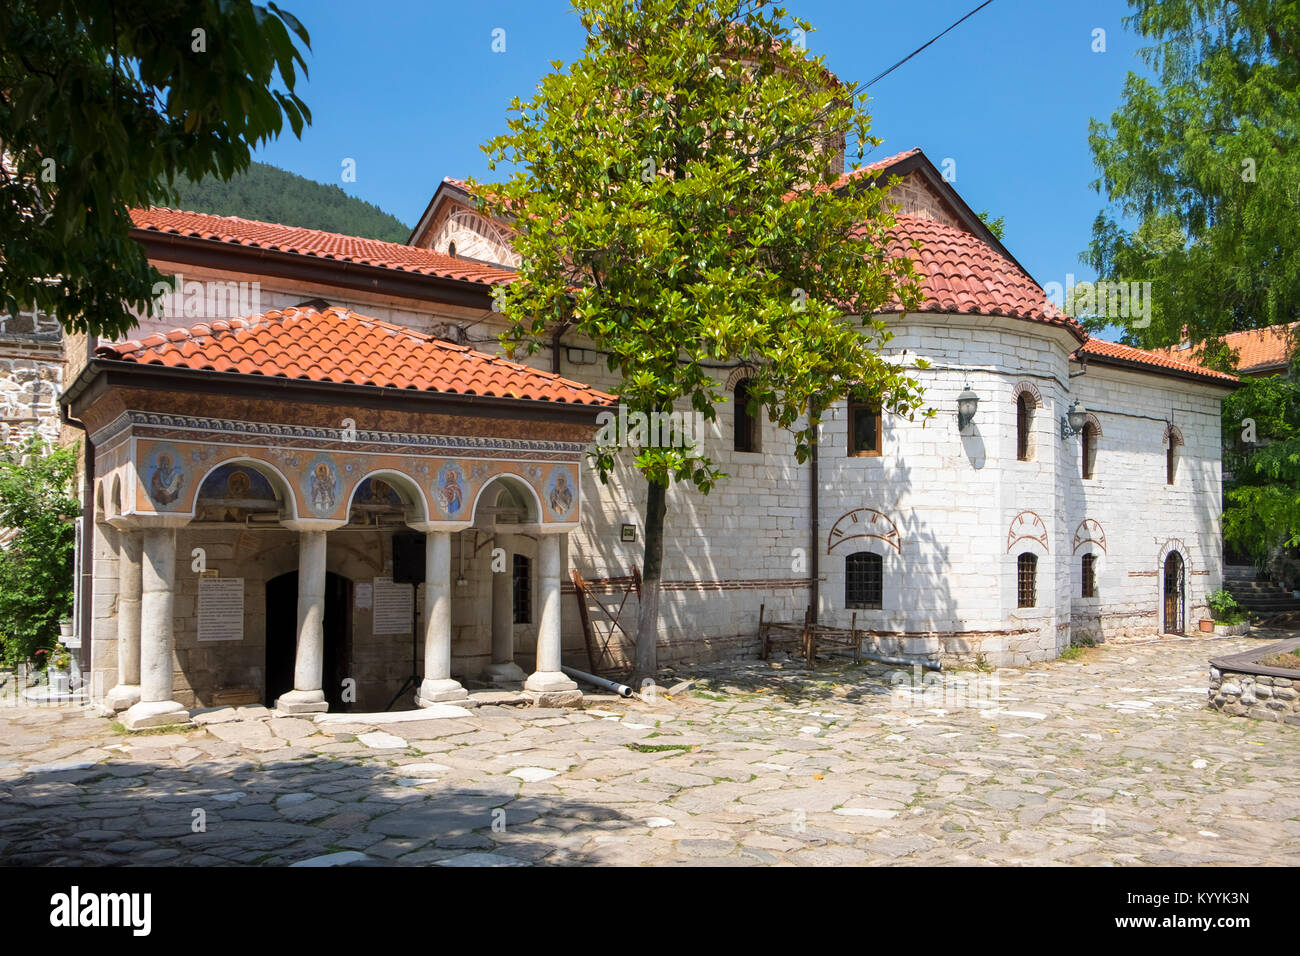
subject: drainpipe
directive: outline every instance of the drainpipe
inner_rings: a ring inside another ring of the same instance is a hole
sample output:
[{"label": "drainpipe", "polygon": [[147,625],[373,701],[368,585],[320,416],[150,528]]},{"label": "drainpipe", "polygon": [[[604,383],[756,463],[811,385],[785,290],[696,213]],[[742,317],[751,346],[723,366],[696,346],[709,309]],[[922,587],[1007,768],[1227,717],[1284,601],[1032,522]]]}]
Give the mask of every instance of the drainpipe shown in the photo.
[{"label": "drainpipe", "polygon": [[[81,605],[77,610],[79,615],[78,628],[81,638],[80,656],[83,663],[83,673],[93,668],[93,560],[95,527],[94,520],[94,484],[95,476],[94,445],[83,422],[71,418],[66,405],[60,402],[60,419],[63,424],[79,429],[83,434],[83,451],[84,461],[82,491],[82,545],[79,564],[73,571],[80,579],[74,587],[81,594]],[[88,364],[96,348],[98,336],[88,332],[86,360]]]},{"label": "drainpipe", "polygon": [[[813,430],[811,446],[810,471],[809,527],[810,541],[810,559],[809,563],[811,623],[818,623],[820,562],[819,545],[819,444],[817,438],[817,426]],[[810,415],[819,412],[814,405],[810,404]]]}]

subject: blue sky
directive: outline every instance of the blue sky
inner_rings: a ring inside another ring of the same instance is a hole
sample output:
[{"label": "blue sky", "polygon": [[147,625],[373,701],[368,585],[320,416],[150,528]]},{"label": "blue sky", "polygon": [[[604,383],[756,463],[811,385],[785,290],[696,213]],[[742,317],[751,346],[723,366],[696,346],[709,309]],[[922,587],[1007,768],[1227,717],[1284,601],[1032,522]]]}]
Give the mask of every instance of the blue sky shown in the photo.
[{"label": "blue sky", "polygon": [[[1090,184],[1096,177],[1086,142],[1089,117],[1107,118],[1117,106],[1128,70],[1140,70],[1139,39],[1123,27],[1126,0],[997,0],[871,88],[875,133],[884,138],[876,159],[919,145],[938,166],[948,157],[956,161],[956,188],[973,208],[1006,217],[1006,245],[1040,283],[1093,276],[1078,260],[1102,201]],[[583,34],[567,0],[482,0],[455,4],[432,0],[284,0],[311,32],[310,79],[299,91],[313,112],[313,124],[299,142],[290,133],[259,151],[257,158],[319,181],[336,183],[413,225],[443,175],[489,177],[480,144],[501,131],[512,96],[528,97],[553,59],[572,60],[580,50]],[[978,0],[939,0],[902,4],[872,0],[787,0],[786,7],[814,23],[807,47],[845,80],[864,81],[885,69],[977,5]],[[356,160],[356,183],[341,182],[344,158]],[[1093,53],[1093,30],[1105,29],[1106,53]],[[505,53],[492,52],[492,31],[505,30]]]}]

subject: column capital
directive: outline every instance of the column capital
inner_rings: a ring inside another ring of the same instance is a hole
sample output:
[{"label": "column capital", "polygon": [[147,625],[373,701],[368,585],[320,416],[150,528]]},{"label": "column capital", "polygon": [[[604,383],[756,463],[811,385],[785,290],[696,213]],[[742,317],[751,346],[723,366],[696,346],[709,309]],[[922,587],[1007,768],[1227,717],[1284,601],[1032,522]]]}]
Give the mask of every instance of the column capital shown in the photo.
[{"label": "column capital", "polygon": [[406,526],[416,531],[427,534],[436,532],[453,533],[469,529],[473,523],[466,521],[451,522],[447,521],[410,520],[405,522]]},{"label": "column capital", "polygon": [[280,522],[281,526],[287,529],[299,532],[326,532],[339,529],[345,526],[348,522],[331,519],[285,519]]}]

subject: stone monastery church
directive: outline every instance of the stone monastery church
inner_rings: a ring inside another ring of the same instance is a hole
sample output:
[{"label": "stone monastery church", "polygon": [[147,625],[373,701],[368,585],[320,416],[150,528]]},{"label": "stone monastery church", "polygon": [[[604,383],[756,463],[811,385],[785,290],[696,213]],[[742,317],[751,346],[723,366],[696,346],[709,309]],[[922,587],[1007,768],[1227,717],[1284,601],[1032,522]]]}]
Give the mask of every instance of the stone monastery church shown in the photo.
[{"label": "stone monastery church", "polygon": [[[621,620],[634,631],[633,577],[642,561],[644,484],[628,462],[602,487],[585,460],[600,414],[618,406],[604,359],[589,342],[561,337],[521,365],[500,358],[491,288],[515,278],[510,224],[483,217],[462,181],[443,180],[406,245],[233,218],[162,209],[136,210],[134,235],[159,271],[206,296],[202,318],[144,318],[129,342],[65,336],[60,380],[63,438],[83,443],[84,508],[76,625],[93,693],[136,728],[174,721],[194,706],[262,702],[292,713],[387,708],[418,672],[417,705],[463,698],[468,684],[518,682],[540,696],[574,689],[561,664],[589,669],[573,570],[607,606],[628,601]],[[894,331],[889,350],[932,363],[918,375],[937,417],[922,426],[846,402],[829,410],[814,462],[796,464],[792,436],[746,409],[746,366],[716,370],[731,397],[703,438],[708,452],[730,476],[706,496],[674,487],[669,492],[659,643],[662,662],[755,653],[758,615],[793,622],[811,606],[821,623],[866,629],[875,652],[1009,664],[1051,659],[1072,642],[1193,629],[1220,577],[1220,402],[1238,380],[1181,360],[1095,339],[1060,311],[922,153],[913,149],[845,177],[898,177],[896,254],[917,257],[925,298],[919,311],[882,316]]]}]

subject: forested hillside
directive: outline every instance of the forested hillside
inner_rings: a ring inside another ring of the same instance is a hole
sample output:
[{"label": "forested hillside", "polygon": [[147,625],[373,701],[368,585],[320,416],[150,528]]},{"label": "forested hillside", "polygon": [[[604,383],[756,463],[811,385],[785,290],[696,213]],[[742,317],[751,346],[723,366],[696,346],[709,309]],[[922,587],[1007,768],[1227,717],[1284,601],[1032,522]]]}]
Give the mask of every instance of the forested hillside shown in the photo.
[{"label": "forested hillside", "polygon": [[402,243],[407,240],[411,228],[373,204],[347,195],[339,186],[320,183],[267,164],[253,163],[247,172],[227,182],[208,178],[197,183],[186,180],[180,181],[181,208],[190,211],[233,216]]}]

